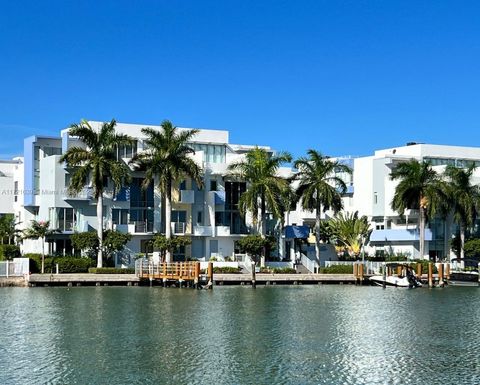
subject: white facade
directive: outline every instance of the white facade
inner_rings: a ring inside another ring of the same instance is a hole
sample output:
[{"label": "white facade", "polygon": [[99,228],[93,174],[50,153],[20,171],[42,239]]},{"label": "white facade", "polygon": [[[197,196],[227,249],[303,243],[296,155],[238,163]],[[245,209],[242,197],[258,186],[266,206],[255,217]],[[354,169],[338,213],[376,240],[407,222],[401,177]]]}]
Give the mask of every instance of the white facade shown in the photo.
[{"label": "white facade", "polygon": [[[172,234],[189,236],[192,244],[173,257],[182,260],[189,257],[201,259],[232,257],[235,253],[235,241],[251,231],[250,217],[242,218],[236,206],[239,197],[246,187],[245,183],[229,180],[227,173],[228,165],[242,159],[253,146],[229,144],[228,130],[202,130],[194,138],[191,144],[196,151],[192,158],[204,169],[203,188],[199,188],[192,180],[179,181],[174,187],[172,211]],[[70,137],[67,130],[62,130],[59,137],[31,137],[25,139],[23,170],[17,177],[20,189],[25,192],[15,210],[22,219],[22,228],[28,227],[31,220],[49,220],[52,228],[59,229],[60,233],[52,236],[46,253],[73,254],[70,237],[75,232],[97,230],[96,203],[88,188],[76,196],[69,196],[67,188],[70,175],[64,164],[59,163],[60,156],[70,147],[82,145],[76,138]],[[162,196],[154,185],[145,191],[139,188],[144,176],[141,172],[134,171],[132,184],[114,195],[113,186],[104,193],[104,228],[130,233],[133,237],[122,255],[118,256],[116,263],[120,265],[131,265],[138,254],[151,251],[147,244],[155,232],[163,232]],[[117,155],[127,163],[134,153],[144,150],[144,139],[141,129],[147,126],[117,123],[117,132],[131,135],[137,142],[133,148],[119,149]],[[40,242],[27,240],[22,245],[22,252],[39,252]],[[90,122],[93,128],[100,128],[101,122]],[[160,126],[149,127],[160,130]],[[269,151],[270,147],[262,147]]]},{"label": "white facade", "polygon": [[[426,230],[426,248],[424,257],[419,255],[418,211],[414,210],[407,210],[402,218],[397,212],[392,210],[391,205],[396,186],[398,182],[390,180],[390,172],[398,163],[413,159],[430,161],[434,169],[441,174],[447,164],[464,166],[472,162],[480,165],[480,148],[424,144],[410,144],[410,145],[376,151],[373,156],[361,157],[354,159],[353,196],[353,205],[349,211],[358,211],[360,215],[365,215],[369,218],[373,231],[370,244],[369,253],[373,254],[380,251],[387,253],[404,253],[413,258],[446,258],[451,257],[449,243],[452,237],[452,224],[441,220],[435,219],[431,221]],[[474,173],[473,183],[480,184],[480,170]]]}]

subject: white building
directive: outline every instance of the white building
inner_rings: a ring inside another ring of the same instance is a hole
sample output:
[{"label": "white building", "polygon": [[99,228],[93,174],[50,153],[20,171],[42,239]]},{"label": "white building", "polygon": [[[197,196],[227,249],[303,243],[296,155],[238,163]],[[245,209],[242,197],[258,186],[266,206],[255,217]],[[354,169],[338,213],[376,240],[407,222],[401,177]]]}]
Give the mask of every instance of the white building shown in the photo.
[{"label": "white building", "polygon": [[[173,234],[189,236],[192,244],[174,254],[174,259],[195,258],[206,259],[215,256],[221,259],[236,254],[235,241],[251,231],[251,220],[241,216],[237,206],[239,197],[247,188],[245,183],[232,180],[227,175],[228,165],[241,159],[253,146],[229,144],[229,131],[201,129],[191,144],[196,151],[194,158],[204,171],[202,189],[190,180],[180,181],[173,194],[172,219]],[[70,196],[67,191],[70,176],[69,171],[59,161],[60,155],[73,145],[79,145],[78,140],[69,136],[68,130],[63,130],[58,137],[29,136],[24,142],[24,156],[10,161],[0,161],[0,189],[4,192],[0,204],[0,213],[14,213],[22,228],[29,226],[31,220],[49,220],[53,228],[59,229],[60,233],[53,236],[45,253],[73,254],[70,235],[75,232],[96,230],[97,226],[95,202],[88,188],[76,196]],[[373,230],[367,252],[371,254],[380,253],[406,253],[412,258],[419,258],[418,212],[410,209],[401,216],[390,208],[397,181],[390,181],[390,172],[395,165],[411,158],[430,161],[436,170],[442,172],[446,164],[465,166],[471,162],[480,165],[480,148],[421,144],[410,145],[376,151],[372,156],[353,158],[335,158],[354,169],[353,175],[340,175],[347,184],[347,193],[343,196],[344,210],[368,216]],[[127,246],[124,255],[117,258],[116,264],[129,265],[137,254],[149,251],[148,242],[156,232],[162,232],[164,228],[160,194],[154,185],[145,190],[139,188],[143,178],[142,172],[134,172],[131,185],[114,193],[112,185],[105,195],[104,225],[106,229],[113,229],[132,234],[132,239]],[[276,221],[268,221],[269,231],[280,238],[279,257],[295,260],[299,243],[295,238],[302,237],[314,226],[315,213],[301,210],[298,205],[296,210],[287,214],[284,223],[286,227],[283,236]],[[449,255],[452,235],[452,223],[436,218],[430,220],[426,233],[426,253],[423,257],[442,258]],[[143,150],[144,140],[141,130],[144,126],[118,123],[117,131],[134,137],[137,141],[132,148],[118,148],[118,157],[127,162],[136,153]],[[22,244],[22,252],[39,252],[41,242],[28,240]],[[322,251],[326,259],[335,259],[334,250],[326,248]],[[281,168],[280,175],[290,176],[293,171],[289,168]],[[480,183],[480,172],[476,171],[474,182]],[[91,121],[92,127],[99,127],[101,123]],[[333,214],[328,212],[321,217],[327,219]],[[315,240],[310,232],[309,243]]]},{"label": "white building", "polygon": [[[369,253],[404,253],[413,258],[448,258],[450,253],[450,242],[454,227],[452,223],[439,218],[431,218],[425,231],[426,247],[424,256],[419,256],[418,210],[407,210],[402,217],[390,207],[398,181],[390,181],[390,172],[398,163],[413,159],[429,161],[437,172],[442,173],[448,164],[464,167],[472,162],[480,166],[480,148],[410,143],[408,145],[376,151],[373,156],[361,157],[354,159],[353,190],[353,205],[345,209],[352,212],[358,210],[360,215],[366,215],[371,222],[373,230],[370,240]],[[473,183],[480,183],[480,173],[477,169],[474,176]]]},{"label": "white building", "polygon": [[[184,235],[191,238],[191,245],[174,254],[174,261],[186,258],[209,258],[213,256],[221,258],[233,256],[235,252],[235,242],[250,231],[249,219],[241,216],[237,206],[239,197],[246,188],[246,183],[230,180],[227,175],[228,165],[241,159],[253,146],[229,144],[229,131],[201,129],[191,143],[195,151],[194,158],[204,171],[203,189],[190,180],[181,181],[173,193],[172,218],[172,230],[174,235]],[[80,144],[78,139],[69,136],[68,129],[61,131],[60,137],[29,137],[24,140],[24,153],[23,174],[19,175],[16,182],[23,193],[22,201],[14,208],[26,228],[32,220],[49,220],[52,228],[59,229],[60,233],[52,236],[45,253],[73,254],[70,234],[97,229],[96,204],[88,188],[76,196],[70,196],[67,191],[70,177],[69,170],[59,162],[62,153],[72,146]],[[160,193],[154,184],[145,190],[141,188],[143,177],[142,172],[135,171],[131,185],[115,193],[111,185],[104,197],[104,225],[106,229],[112,229],[132,234],[132,239],[127,246],[124,255],[117,257],[117,264],[130,265],[137,254],[149,251],[148,242],[156,232],[161,232],[164,227]],[[128,162],[135,153],[143,150],[144,138],[141,129],[146,126],[120,123],[116,126],[117,132],[128,134],[137,140],[132,148],[118,148],[118,157]],[[22,245],[22,252],[39,252],[40,242],[27,240]],[[89,122],[94,128],[100,126],[101,122]],[[149,126],[156,129],[161,127]]]}]

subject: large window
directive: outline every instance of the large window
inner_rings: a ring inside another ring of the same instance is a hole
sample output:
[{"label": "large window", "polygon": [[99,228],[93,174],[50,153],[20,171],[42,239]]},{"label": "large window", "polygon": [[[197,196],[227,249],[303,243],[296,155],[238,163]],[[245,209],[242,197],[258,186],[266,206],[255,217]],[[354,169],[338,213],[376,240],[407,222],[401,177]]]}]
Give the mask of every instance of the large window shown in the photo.
[{"label": "large window", "polygon": [[128,216],[129,210],[127,209],[112,209],[112,223],[115,224],[125,225],[128,224]]},{"label": "large window", "polygon": [[123,158],[131,158],[135,155],[137,154],[137,141],[133,141],[135,142],[131,145],[127,145],[117,146],[116,150],[116,154],[117,160],[119,160]]},{"label": "large window", "polygon": [[50,208],[49,217],[51,223],[51,227],[59,230],[60,231],[74,231],[77,218],[76,211],[72,208]]},{"label": "large window", "polygon": [[209,163],[225,163],[226,151],[226,145],[221,145],[207,144],[193,143],[192,148],[196,151],[203,151],[203,161]]}]

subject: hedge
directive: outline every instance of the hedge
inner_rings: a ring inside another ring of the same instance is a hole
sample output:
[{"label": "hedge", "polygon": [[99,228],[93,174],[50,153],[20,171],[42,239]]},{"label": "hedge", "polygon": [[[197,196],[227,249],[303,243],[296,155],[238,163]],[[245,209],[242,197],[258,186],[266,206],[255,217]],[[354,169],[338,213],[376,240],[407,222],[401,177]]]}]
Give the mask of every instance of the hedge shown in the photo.
[{"label": "hedge", "polygon": [[120,268],[106,267],[98,268],[92,267],[88,269],[88,273],[95,274],[132,274],[136,273],[134,268]]},{"label": "hedge", "polygon": [[[90,268],[95,266],[96,262],[90,258],[74,257],[70,256],[60,257],[45,256],[45,273],[56,273],[56,264],[60,265],[59,266],[59,273],[87,273]],[[39,273],[41,270],[41,255],[37,254],[27,254],[26,257],[30,258],[30,272],[35,273]]]},{"label": "hedge", "polygon": [[260,273],[264,273],[271,274],[269,273],[278,274],[296,274],[296,270],[293,268],[288,267],[282,268],[273,268],[265,267],[260,269]]},{"label": "hedge", "polygon": [[14,245],[4,244],[5,245],[0,245],[0,261],[3,260],[12,260],[15,258],[21,257],[20,249],[18,246]]},{"label": "hedge", "polygon": [[213,267],[213,273],[226,274],[236,274],[241,273],[241,268],[233,267]]},{"label": "hedge", "polygon": [[353,274],[353,264],[349,264],[351,265],[333,265],[328,267],[324,267],[320,268],[320,273],[325,274]]}]

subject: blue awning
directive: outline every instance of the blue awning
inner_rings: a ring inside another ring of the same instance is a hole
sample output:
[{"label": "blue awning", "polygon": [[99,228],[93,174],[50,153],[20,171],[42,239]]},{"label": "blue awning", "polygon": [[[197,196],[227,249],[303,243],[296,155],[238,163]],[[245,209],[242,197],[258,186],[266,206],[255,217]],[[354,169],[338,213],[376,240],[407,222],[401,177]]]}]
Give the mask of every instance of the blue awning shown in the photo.
[{"label": "blue awning", "polygon": [[[384,229],[382,230],[373,230],[373,231],[370,237],[370,242],[381,242],[404,241],[419,241],[419,231],[416,229]],[[432,233],[430,229],[425,229],[425,241],[432,241]]]},{"label": "blue awning", "polygon": [[285,238],[291,238],[289,239],[296,238],[305,239],[309,237],[310,230],[308,226],[286,226],[285,229]]}]

